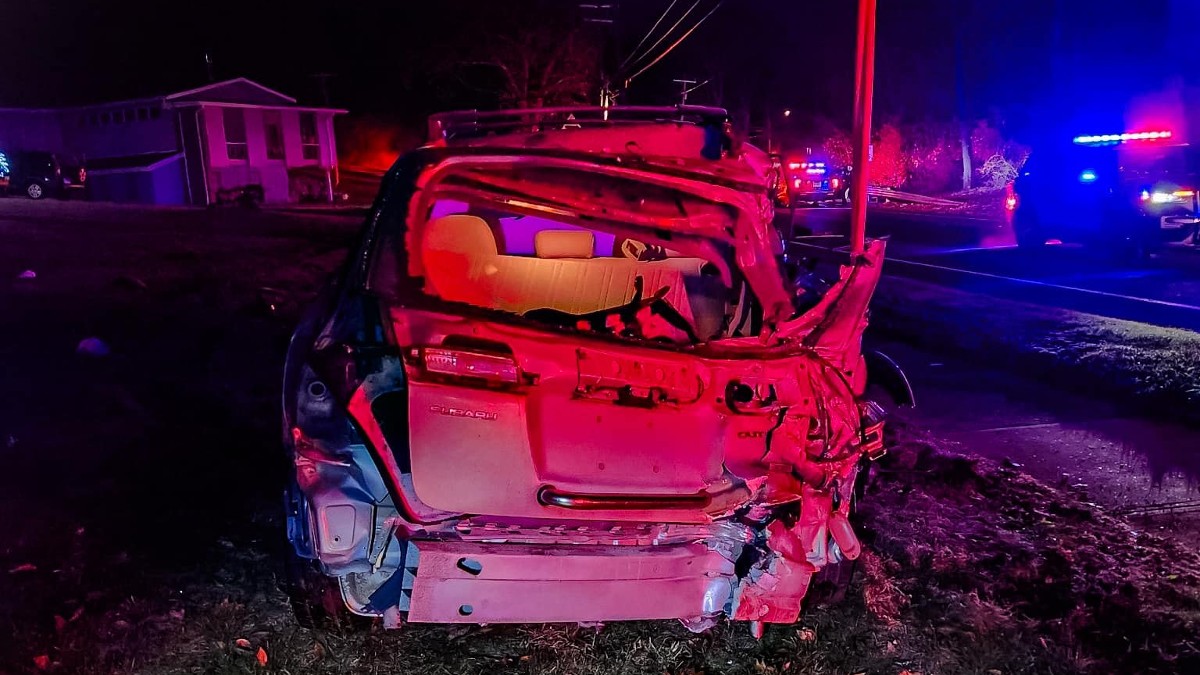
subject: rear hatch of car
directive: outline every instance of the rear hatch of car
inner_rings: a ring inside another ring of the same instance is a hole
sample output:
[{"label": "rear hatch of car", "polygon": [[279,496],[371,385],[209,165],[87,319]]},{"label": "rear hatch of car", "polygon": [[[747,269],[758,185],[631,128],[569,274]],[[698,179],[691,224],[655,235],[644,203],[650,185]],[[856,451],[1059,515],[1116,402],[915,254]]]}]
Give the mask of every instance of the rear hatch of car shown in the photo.
[{"label": "rear hatch of car", "polygon": [[[769,210],[763,185],[733,188],[638,174],[645,183],[559,180],[569,169],[470,173],[474,159],[464,160],[467,176],[441,189],[456,199],[438,198],[428,183],[410,208],[407,263],[417,289],[388,305],[387,323],[404,361],[406,423],[380,418],[380,426],[407,429],[407,437],[388,440],[398,466],[411,472],[411,491],[421,507],[440,512],[531,519],[705,522],[744,503],[750,491],[729,466],[765,454],[765,436],[777,421],[773,409],[733,415],[727,392],[766,377],[761,359],[701,358],[705,344],[767,318],[791,314],[772,252],[778,241],[751,241],[774,231],[758,217]],[[751,321],[748,285],[733,284],[731,256],[762,274],[768,305]],[[662,188],[673,180],[720,195],[701,198]],[[618,323],[633,318],[621,311],[640,299],[649,304],[637,313],[635,336]],[[741,237],[746,249],[722,254],[719,239]],[[736,234],[740,216],[754,214],[754,233]],[[794,368],[795,360],[781,357],[775,367]],[[637,187],[638,200],[629,200],[628,187]],[[644,241],[622,235],[643,232]]]},{"label": "rear hatch of car", "polygon": [[423,335],[409,333],[403,337],[407,356],[409,437],[407,451],[415,493],[422,503],[442,511],[528,518],[707,520],[707,513],[729,509],[726,500],[738,498],[740,482],[724,470],[725,442],[730,426],[706,390],[708,375],[695,360],[643,349],[601,344],[533,330],[515,330],[494,324],[457,321],[451,318],[400,310],[392,315],[399,331],[421,324]]}]

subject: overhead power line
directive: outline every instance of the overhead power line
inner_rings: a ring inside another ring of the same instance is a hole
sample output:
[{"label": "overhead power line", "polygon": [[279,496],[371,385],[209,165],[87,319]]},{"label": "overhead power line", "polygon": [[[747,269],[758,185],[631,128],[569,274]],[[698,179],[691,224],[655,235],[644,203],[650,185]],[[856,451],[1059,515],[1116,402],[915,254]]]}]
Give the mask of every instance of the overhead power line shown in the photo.
[{"label": "overhead power line", "polygon": [[637,53],[658,27],[667,16],[678,1],[679,0],[672,0],[666,8],[625,59],[620,64],[619,69],[624,68]]},{"label": "overhead power line", "polygon": [[626,85],[634,79],[656,64],[664,58],[696,30],[714,13],[723,5],[723,0],[719,2],[706,14],[656,58],[636,72],[625,79]]},{"label": "overhead power line", "polygon": [[[700,4],[701,0],[696,0],[679,18],[673,25],[669,28],[648,48],[643,53],[632,60],[628,65],[629,69],[635,67],[642,61],[655,51],[655,49],[675,31],[698,5]],[[625,70],[624,64],[620,70]]]}]

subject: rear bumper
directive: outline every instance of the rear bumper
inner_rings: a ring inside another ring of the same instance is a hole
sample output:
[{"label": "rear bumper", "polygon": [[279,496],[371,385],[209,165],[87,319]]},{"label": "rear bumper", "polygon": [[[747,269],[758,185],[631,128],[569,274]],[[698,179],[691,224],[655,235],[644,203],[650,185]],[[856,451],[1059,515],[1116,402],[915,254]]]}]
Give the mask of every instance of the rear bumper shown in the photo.
[{"label": "rear bumper", "polygon": [[830,191],[828,192],[823,191],[819,192],[792,193],[791,197],[792,201],[810,202],[829,201],[840,199],[845,191],[834,192]]},{"label": "rear bumper", "polygon": [[409,622],[475,623],[578,622],[659,619],[698,619],[725,611],[732,598],[736,578],[732,561],[700,544],[665,546],[580,546],[411,541],[405,564]]}]

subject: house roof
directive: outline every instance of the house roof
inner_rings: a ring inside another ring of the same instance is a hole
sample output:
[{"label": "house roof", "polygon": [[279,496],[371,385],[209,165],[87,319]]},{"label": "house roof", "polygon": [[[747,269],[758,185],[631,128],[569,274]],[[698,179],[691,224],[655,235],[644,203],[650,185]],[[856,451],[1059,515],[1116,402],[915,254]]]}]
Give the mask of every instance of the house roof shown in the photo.
[{"label": "house roof", "polygon": [[196,101],[296,105],[297,100],[282,93],[243,77],[239,77],[167,95],[163,98],[169,101]]},{"label": "house roof", "polygon": [[[239,77],[171,93],[146,96],[115,98],[111,100],[64,106],[20,107],[0,108],[5,111],[45,112],[77,110],[146,103],[154,101],[163,101],[176,105],[199,104],[199,103],[256,106],[299,107],[296,99],[244,77]],[[321,107],[303,107],[307,110],[331,110],[336,113],[344,110]]]}]

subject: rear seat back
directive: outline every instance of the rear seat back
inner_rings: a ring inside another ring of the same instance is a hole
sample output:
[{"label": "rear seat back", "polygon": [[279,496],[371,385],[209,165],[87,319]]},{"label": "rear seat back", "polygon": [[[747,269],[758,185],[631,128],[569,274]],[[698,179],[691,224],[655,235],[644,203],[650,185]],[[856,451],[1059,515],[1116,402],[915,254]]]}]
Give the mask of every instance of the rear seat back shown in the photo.
[{"label": "rear seat back", "polygon": [[[459,214],[442,217],[427,223],[421,248],[427,291],[444,299],[521,314],[531,310],[549,308],[573,314],[584,314],[628,303],[633,298],[635,278],[644,279],[644,294],[650,295],[667,286],[666,300],[697,327],[697,333],[705,338],[717,333],[724,315],[724,296],[713,288],[713,276],[702,275],[706,262],[697,258],[675,258],[647,263],[625,258],[593,258],[594,236],[588,231],[540,231],[535,238],[536,258],[498,254],[494,236],[485,221],[475,216]],[[703,308],[703,316],[696,318],[689,289]],[[723,290],[718,276],[714,284]]]}]

